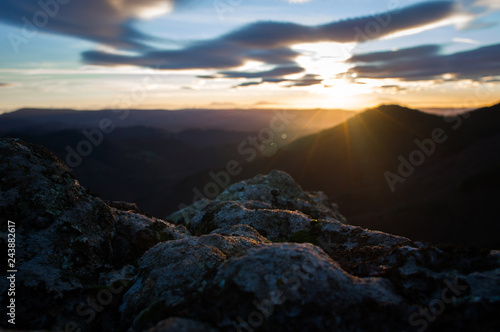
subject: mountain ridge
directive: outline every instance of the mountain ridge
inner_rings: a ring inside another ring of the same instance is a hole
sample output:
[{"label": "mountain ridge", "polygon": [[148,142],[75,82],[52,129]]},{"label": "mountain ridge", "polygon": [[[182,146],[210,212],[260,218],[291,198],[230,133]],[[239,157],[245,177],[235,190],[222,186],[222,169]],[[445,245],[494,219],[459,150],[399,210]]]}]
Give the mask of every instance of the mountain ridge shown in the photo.
[{"label": "mountain ridge", "polygon": [[[288,124],[288,130],[295,135],[303,135],[324,128],[329,123],[339,123],[354,114],[354,112],[334,109],[330,110],[309,110],[255,109],[195,109],[173,110],[109,109],[91,111],[87,110],[55,109],[44,109],[27,108],[8,113],[0,114],[0,134],[5,134],[13,131],[32,132],[33,130],[46,131],[58,129],[87,128],[98,128],[101,120],[105,118],[111,120],[114,126],[120,127],[145,126],[160,128],[172,132],[178,132],[188,129],[212,129],[233,130],[245,132],[258,131],[268,126],[277,113],[285,111],[293,115],[295,122]],[[302,123],[308,123],[307,127],[302,127]]]}]

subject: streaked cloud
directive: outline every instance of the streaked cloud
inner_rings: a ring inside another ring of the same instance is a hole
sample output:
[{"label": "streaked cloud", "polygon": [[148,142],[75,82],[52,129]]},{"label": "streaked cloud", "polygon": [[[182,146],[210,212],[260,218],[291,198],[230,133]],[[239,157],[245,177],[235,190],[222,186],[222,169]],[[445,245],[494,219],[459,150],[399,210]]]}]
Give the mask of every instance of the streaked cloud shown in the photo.
[{"label": "streaked cloud", "polygon": [[142,33],[133,26],[135,21],[169,13],[175,5],[184,3],[189,0],[92,0],[78,1],[74,0],[54,1],[11,0],[1,0],[0,5],[0,21],[14,26],[25,27],[29,31],[38,30],[76,37],[112,46],[117,48],[134,49],[141,49],[147,46],[143,43],[153,37]]},{"label": "streaked cloud", "polygon": [[350,71],[359,78],[386,79],[390,78],[406,81],[415,81],[443,79],[448,81],[465,79],[480,80],[484,77],[494,77],[500,75],[500,44],[495,44],[450,54],[441,54],[441,45],[427,45],[393,51],[378,52],[355,55],[349,61],[356,64]]},{"label": "streaked cloud", "polygon": [[259,78],[280,77],[288,75],[300,73],[304,71],[304,68],[297,66],[284,66],[278,67],[267,71],[253,72],[231,71],[221,71],[216,75],[202,76],[198,76],[201,78]]},{"label": "streaked cloud", "polygon": [[477,6],[481,6],[486,7],[492,9],[500,9],[500,2],[497,0],[475,0],[477,1],[473,1],[473,4]]},{"label": "streaked cloud", "polygon": [[264,78],[259,81],[255,81],[245,82],[237,85],[233,88],[253,86],[261,85],[265,83],[289,83],[284,86],[289,87],[302,87],[315,85],[323,83],[323,79],[318,75],[310,74],[306,74],[301,77],[296,79],[278,78]]},{"label": "streaked cloud", "polygon": [[[215,39],[193,42],[183,49],[147,51],[139,55],[127,55],[98,51],[89,51],[82,54],[85,63],[108,66],[123,65],[131,65],[173,70],[192,69],[214,69],[220,72],[208,78],[226,77],[237,78],[262,78],[262,82],[271,82],[270,78],[278,78],[278,73],[283,72],[282,76],[287,75],[292,68],[297,73],[304,70],[294,61],[300,53],[290,48],[294,45],[304,43],[331,42],[345,43],[362,42],[381,38],[402,31],[409,30],[449,18],[456,13],[456,7],[453,1],[441,1],[437,2],[426,2],[387,12],[374,15],[348,19],[315,26],[308,26],[287,22],[258,22],[246,25]],[[237,72],[231,69],[243,66],[247,61],[257,61],[272,65],[274,69],[259,73]],[[257,85],[255,81],[240,86]],[[301,85],[308,85],[305,81]]]},{"label": "streaked cloud", "polygon": [[454,42],[470,44],[478,45],[481,44],[479,41],[468,38],[462,38],[456,37],[452,39]]}]

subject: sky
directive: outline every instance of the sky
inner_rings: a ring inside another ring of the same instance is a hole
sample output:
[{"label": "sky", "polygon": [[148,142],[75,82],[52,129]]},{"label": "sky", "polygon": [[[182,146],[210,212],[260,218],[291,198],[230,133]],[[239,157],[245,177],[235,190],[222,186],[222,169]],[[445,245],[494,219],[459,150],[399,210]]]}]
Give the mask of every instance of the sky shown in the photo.
[{"label": "sky", "polygon": [[0,8],[0,113],[25,107],[87,109],[122,108],[166,109],[201,108],[313,108],[357,110],[382,104],[396,103],[416,108],[474,108],[500,102],[500,0],[419,1],[415,0],[98,0],[1,0]]}]

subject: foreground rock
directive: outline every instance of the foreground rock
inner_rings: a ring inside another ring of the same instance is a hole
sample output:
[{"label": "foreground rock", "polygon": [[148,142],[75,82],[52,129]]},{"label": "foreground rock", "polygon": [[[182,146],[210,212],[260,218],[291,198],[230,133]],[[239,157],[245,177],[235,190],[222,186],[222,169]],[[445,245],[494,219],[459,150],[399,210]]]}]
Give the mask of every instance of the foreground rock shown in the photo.
[{"label": "foreground rock", "polygon": [[160,243],[146,253],[139,263],[139,272],[136,283],[132,287],[125,295],[123,307],[124,321],[140,312],[142,313],[136,318],[136,324],[141,322],[145,315],[149,313],[147,309],[153,302],[158,307],[169,308],[182,303],[188,295],[192,295],[202,291],[210,276],[227,258],[238,255],[243,255],[248,249],[270,244],[268,240],[253,232],[250,228],[242,233],[241,227],[234,227],[234,232],[231,228],[220,231],[228,235],[212,234]]},{"label": "foreground rock", "polygon": [[[7,238],[7,218],[16,224],[16,265],[18,272],[16,276],[16,293],[18,321],[16,327],[36,328],[64,324],[64,311],[79,298],[74,296],[80,294],[83,302],[88,292],[92,292],[99,284],[99,275],[123,268],[126,264],[135,264],[142,254],[158,242],[191,236],[183,226],[175,226],[164,221],[131,212],[118,210],[107,205],[100,199],[89,194],[76,180],[64,165],[57,158],[44,148],[11,139],[1,139],[0,144],[0,207],[2,222],[1,240],[4,244]],[[2,297],[6,299],[7,280],[4,276],[0,282]],[[75,313],[71,307],[69,314]]]},{"label": "foreground rock", "polygon": [[[43,148],[12,139],[2,139],[0,143],[0,193],[1,243],[6,244],[7,219],[16,222],[16,328],[76,331],[212,331],[467,331],[500,329],[500,252],[416,243],[406,238],[348,225],[335,206],[321,193],[304,192],[287,173],[277,171],[229,186],[217,199],[191,206],[172,215],[170,221],[144,216],[137,206],[123,202],[104,202],[81,187],[61,162]],[[7,277],[3,274],[0,284],[2,306],[9,301]],[[11,327],[5,319],[0,326]]]}]

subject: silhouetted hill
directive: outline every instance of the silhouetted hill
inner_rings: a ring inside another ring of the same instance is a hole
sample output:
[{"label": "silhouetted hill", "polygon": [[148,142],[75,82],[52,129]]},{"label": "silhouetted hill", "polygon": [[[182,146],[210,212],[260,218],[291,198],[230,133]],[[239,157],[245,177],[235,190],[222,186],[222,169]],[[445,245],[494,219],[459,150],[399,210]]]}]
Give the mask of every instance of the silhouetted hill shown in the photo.
[{"label": "silhouetted hill", "polygon": [[[500,104],[454,117],[445,118],[394,105],[386,105],[363,112],[350,119],[346,123],[300,139],[288,146],[275,156],[256,166],[255,173],[275,168],[287,171],[307,189],[324,190],[339,206],[351,223],[424,240],[488,245],[493,246],[500,244],[497,236],[500,226],[496,200],[500,174]],[[408,170],[400,175],[398,169],[402,159],[415,161],[414,171]],[[437,143],[433,137],[433,130],[437,135]],[[392,182],[393,192],[388,182]]]}]

